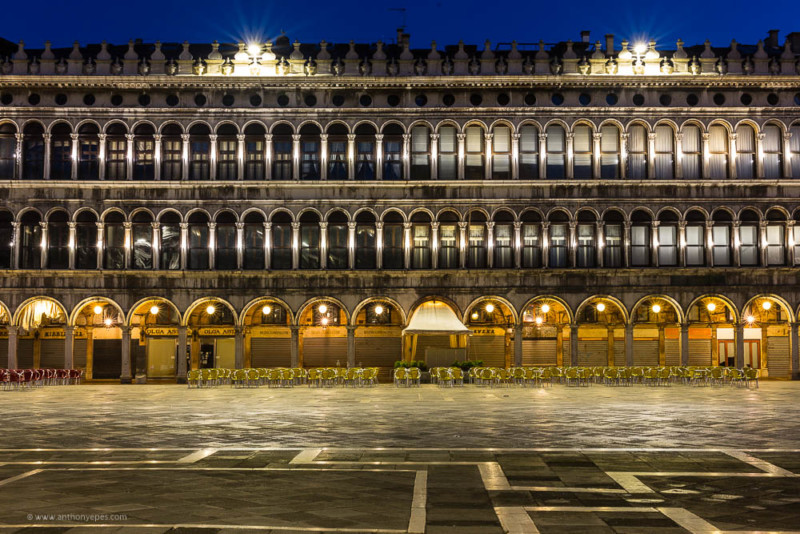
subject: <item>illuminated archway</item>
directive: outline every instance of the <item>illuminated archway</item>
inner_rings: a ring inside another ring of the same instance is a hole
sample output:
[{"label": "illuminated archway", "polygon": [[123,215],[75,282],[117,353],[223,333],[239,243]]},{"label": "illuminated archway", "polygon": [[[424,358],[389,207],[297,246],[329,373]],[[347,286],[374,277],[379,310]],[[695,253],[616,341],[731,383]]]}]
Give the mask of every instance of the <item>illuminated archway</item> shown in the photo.
[{"label": "illuminated archway", "polygon": [[187,334],[190,344],[189,359],[190,369],[209,368],[226,368],[230,369],[236,367],[236,326],[238,318],[234,309],[226,300],[215,297],[207,297],[195,301],[184,314],[183,323],[188,327]]},{"label": "illuminated archway", "polygon": [[[551,366],[561,366],[569,363],[569,356],[564,363],[564,340],[568,338],[573,320],[572,312],[566,302],[557,297],[549,296],[540,296],[531,300],[523,307],[522,318],[522,365]],[[569,346],[566,353],[569,355]]]},{"label": "illuminated archway", "polygon": [[680,326],[683,321],[683,315],[679,305],[674,299],[663,295],[650,295],[641,299],[635,304],[631,313],[631,320],[633,324],[633,366],[681,366],[680,333]]},{"label": "illuminated archway", "polygon": [[75,306],[69,323],[75,327],[73,334],[73,360],[78,363],[85,362],[85,375],[87,379],[130,379],[130,367],[123,360],[123,330],[125,316],[120,306],[112,300],[105,297],[96,296],[85,299]]},{"label": "illuminated archway", "polygon": [[778,378],[790,378],[792,373],[790,331],[793,318],[791,309],[785,300],[775,295],[763,294],[752,297],[744,306],[742,313],[742,352],[741,359],[737,361],[737,367],[752,367],[760,370],[763,376]]},{"label": "illuminated archway", "polygon": [[293,351],[293,343],[291,325],[294,319],[291,309],[283,300],[273,297],[260,297],[247,304],[241,314],[241,325],[244,330],[244,367],[260,368],[292,367],[297,356]]},{"label": "illuminated archway", "polygon": [[305,304],[297,314],[297,321],[299,326],[298,357],[300,366],[309,367],[344,367],[356,363],[348,360],[348,333],[347,328],[349,317],[346,308],[342,302],[332,297],[320,297],[312,299]]},{"label": "illuminated archway", "polygon": [[359,303],[356,307],[351,318],[351,323],[354,328],[354,350],[356,366],[379,367],[379,379],[385,381],[390,380],[394,362],[402,359],[402,332],[405,322],[405,314],[400,304],[393,299],[386,297],[371,297]]},{"label": "illuminated archway", "polygon": [[8,362],[8,328],[11,318],[10,313],[6,305],[0,302],[0,369],[7,368],[9,367]]},{"label": "illuminated archway", "polygon": [[[38,368],[45,367],[64,368],[66,363],[65,342],[66,333],[65,328],[68,323],[68,315],[63,305],[55,299],[48,297],[33,297],[20,304],[13,316],[12,324],[17,327],[16,363],[15,368]],[[14,364],[9,354],[9,365]]]},{"label": "illuminated archway", "polygon": [[[625,345],[625,327],[628,319],[626,310],[620,301],[613,297],[600,295],[587,298],[578,308],[576,314],[577,338],[573,340],[574,331],[570,333],[570,344],[571,360],[574,365],[585,366],[623,366],[627,365]],[[572,355],[572,350],[576,351],[576,355]]]},{"label": "illuminated archway", "polygon": [[135,375],[144,375],[148,378],[174,378],[177,373],[177,353],[181,316],[176,306],[169,300],[159,297],[151,297],[139,301],[132,307],[128,317],[128,323],[131,328],[132,349],[131,354]]},{"label": "illuminated archway", "polygon": [[736,344],[735,331],[739,318],[736,308],[728,298],[720,295],[704,295],[695,299],[686,310],[686,321],[688,325],[688,366],[702,366],[735,365]]},{"label": "illuminated archway", "polygon": [[[462,323],[460,311],[455,303],[448,299],[436,296],[430,296],[419,300],[411,309],[407,327],[404,331],[403,340],[403,353],[405,361],[424,361],[429,367],[448,366],[454,362],[466,359],[467,349],[469,340],[466,334],[467,329]],[[429,317],[426,321],[430,329],[423,333],[408,333],[418,319],[424,317]],[[436,331],[437,324],[440,320],[448,323],[444,331]],[[453,334],[451,328],[460,326],[465,334]]]},{"label": "illuminated archway", "polygon": [[505,298],[494,296],[478,298],[468,306],[465,315],[465,322],[471,331],[471,336],[468,344],[467,359],[482,361],[485,366],[500,367],[509,367],[514,365],[514,330],[517,323],[517,314],[512,305]]}]

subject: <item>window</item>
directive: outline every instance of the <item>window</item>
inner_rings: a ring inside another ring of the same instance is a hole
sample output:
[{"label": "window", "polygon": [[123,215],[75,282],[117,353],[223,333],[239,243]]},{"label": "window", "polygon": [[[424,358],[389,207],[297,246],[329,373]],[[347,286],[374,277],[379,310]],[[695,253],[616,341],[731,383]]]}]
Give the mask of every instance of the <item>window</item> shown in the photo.
[{"label": "window", "polygon": [[165,270],[177,270],[181,269],[181,231],[179,219],[177,215],[172,213],[168,213],[160,220],[160,261],[159,268]]},{"label": "window", "polygon": [[382,268],[387,269],[404,269],[404,252],[403,239],[404,229],[402,224],[386,222],[383,227],[383,241]]},{"label": "window", "polygon": [[595,267],[596,250],[595,241],[595,224],[579,224],[577,228],[578,249],[577,250],[577,267]]},{"label": "window", "polygon": [[106,171],[105,180],[124,180],[127,176],[127,138],[109,134],[106,140]]},{"label": "window", "polygon": [[423,180],[430,179],[430,136],[428,128],[424,126],[416,126],[411,129],[411,180]]},{"label": "window", "polygon": [[360,127],[356,133],[356,148],[355,177],[359,180],[371,180],[375,179],[375,142],[374,133],[370,128]]},{"label": "window", "polygon": [[98,229],[95,216],[90,212],[82,212],[77,217],[75,241],[76,241],[75,266],[78,269],[97,269],[98,255],[97,243]]},{"label": "window", "polygon": [[[657,228],[658,244],[658,261],[659,266],[676,266],[678,263],[678,253],[677,230],[676,226],[666,225],[662,225]],[[687,250],[687,258],[688,256],[688,248]]]},{"label": "window", "polygon": [[319,145],[319,141],[314,139],[307,139],[303,138],[301,142],[301,179],[306,180],[318,180],[320,176]]},{"label": "window", "polygon": [[546,158],[546,176],[550,179],[560,179],[565,178],[566,149],[565,142],[565,131],[561,126],[555,125],[550,125],[546,131],[546,147],[547,151]]},{"label": "window", "polygon": [[91,125],[84,125],[79,131],[78,154],[78,179],[85,180],[97,180],[99,177],[99,139],[97,126]]},{"label": "window", "polygon": [[41,266],[41,261],[42,229],[39,223],[40,221],[39,215],[33,212],[28,212],[22,217],[20,232],[20,268],[25,269],[39,269]]},{"label": "window", "polygon": [[763,155],[763,166],[764,178],[775,179],[782,177],[782,132],[778,126],[772,124],[764,126]]},{"label": "window", "polygon": [[318,221],[308,221],[306,222],[301,222],[300,233],[300,269],[320,269],[320,227]]},{"label": "window", "polygon": [[51,269],[67,269],[69,266],[69,230],[67,222],[67,214],[63,212],[56,212],[51,215],[48,222],[47,232],[48,240],[47,266]]},{"label": "window", "polygon": [[709,178],[714,179],[724,179],[728,177],[728,132],[723,126],[717,125],[709,127],[709,140],[708,144],[709,156]]},{"label": "window", "polygon": [[14,127],[10,124],[0,124],[0,180],[13,179],[15,176],[15,166],[16,140]]},{"label": "window", "polygon": [[767,265],[784,265],[785,261],[784,248],[784,235],[785,229],[783,223],[771,223],[766,227],[767,247]]},{"label": "window", "polygon": [[57,125],[51,139],[51,163],[50,178],[54,180],[67,180],[71,178],[72,155],[72,142],[70,137],[68,128],[64,130],[64,125]]},{"label": "window", "polygon": [[631,266],[650,266],[650,230],[649,225],[643,224],[635,224],[631,226]]},{"label": "window", "polygon": [[438,267],[441,269],[453,269],[459,267],[459,257],[458,226],[455,224],[441,224],[439,228],[439,250]]},{"label": "window", "polygon": [[273,139],[273,160],[272,179],[277,180],[292,180],[292,153],[293,143],[292,138],[288,135],[280,135],[276,134]]},{"label": "window", "polygon": [[22,178],[38,180],[43,178],[44,164],[44,147],[43,128],[37,123],[32,123],[25,127],[24,131],[23,146],[23,161]]},{"label": "window", "polygon": [[162,153],[161,157],[162,161],[161,180],[182,180],[182,140],[179,135],[181,131],[174,126],[165,128],[162,140]]},{"label": "window", "polygon": [[387,134],[384,140],[383,147],[384,152],[383,171],[383,179],[388,180],[398,180],[403,179],[403,165],[402,156],[403,142],[402,137],[394,136],[390,136]]},{"label": "window", "polygon": [[328,178],[332,180],[344,180],[348,178],[347,149],[347,141],[341,140],[333,140],[328,143],[329,155],[329,167]]},{"label": "window", "polygon": [[630,179],[641,180],[647,178],[647,147],[648,141],[647,136],[647,132],[644,126],[636,124],[631,126],[629,130],[628,149],[628,173],[627,177]]},{"label": "window", "polygon": [[701,135],[699,127],[692,125],[683,128],[682,145],[682,150],[683,154],[682,163],[683,177],[687,179],[700,179],[702,167],[702,154]]},{"label": "window", "polygon": [[480,180],[485,179],[485,174],[484,157],[485,151],[484,144],[485,142],[483,129],[479,126],[468,126],[466,130],[465,161],[465,178],[468,180]]},{"label": "window", "polygon": [[220,134],[217,144],[218,156],[217,180],[236,180],[238,177],[238,160],[237,156],[238,146],[238,141],[234,135],[224,135]]},{"label": "window", "polygon": [[712,229],[713,253],[713,264],[716,266],[727,266],[731,265],[730,232],[730,226],[725,225],[715,224]]},{"label": "window", "polygon": [[458,176],[458,145],[456,128],[451,126],[442,126],[439,131],[440,135],[438,148],[439,156],[438,169],[439,179],[444,180],[455,180]]},{"label": "window", "polygon": [[620,177],[619,169],[620,165],[620,154],[619,131],[617,127],[610,125],[602,126],[601,133],[601,177],[604,179],[615,179]]},{"label": "window", "polygon": [[196,218],[190,218],[188,229],[188,258],[187,267],[191,270],[205,270],[209,269],[209,227],[207,222],[201,215]]},{"label": "window", "polygon": [[264,253],[265,241],[265,230],[263,220],[259,215],[252,213],[245,217],[244,234],[244,247],[243,268],[247,270],[261,270],[265,268],[265,257]]},{"label": "window", "polygon": [[674,179],[674,139],[673,130],[670,126],[662,125],[655,128],[655,155],[654,168],[655,174],[654,178],[661,179]]},{"label": "window", "polygon": [[132,268],[145,270],[153,268],[153,251],[152,242],[153,230],[150,217],[147,213],[140,213],[135,215],[131,230],[132,250]]},{"label": "window", "polygon": [[493,129],[492,144],[492,179],[506,180],[511,178],[511,129],[507,126],[497,126]]},{"label": "window", "polygon": [[792,175],[793,178],[800,178],[800,124],[796,124],[791,127],[790,131],[791,135],[789,143],[790,147],[790,151]]},{"label": "window", "polygon": [[348,268],[348,227],[346,222],[329,222],[327,229],[328,234],[327,251],[327,269],[344,269]]},{"label": "window", "polygon": [[134,145],[133,180],[154,180],[154,140],[151,133],[141,134],[138,128],[135,136]]},{"label": "window", "polygon": [[525,268],[536,268],[541,267],[542,263],[541,234],[541,226],[537,223],[524,223],[522,226],[522,266]]},{"label": "window", "polygon": [[10,212],[0,212],[0,268],[5,269],[10,269],[12,266],[12,256],[13,228],[12,224],[13,218]]},{"label": "window", "polygon": [[217,225],[215,231],[215,270],[236,270],[238,267],[237,254],[237,230],[234,217],[229,213],[223,213],[217,220]]},{"label": "window", "polygon": [[739,227],[740,239],[740,263],[744,266],[757,266],[759,262],[758,253],[758,243],[757,239],[758,229],[756,225],[743,225]]},{"label": "window", "polygon": [[[412,232],[412,246],[411,267],[414,269],[431,269],[431,249],[430,236],[431,228],[428,223],[414,223],[411,228]],[[439,265],[440,269],[443,266]]]},{"label": "window", "polygon": [[104,269],[125,269],[125,231],[122,214],[114,213],[108,216],[104,223],[104,237],[103,241],[104,247]]},{"label": "window", "polygon": [[606,224],[604,228],[605,232],[604,257],[604,267],[614,268],[622,267],[623,260],[622,247],[622,235],[623,229],[621,224]]},{"label": "window", "polygon": [[794,258],[795,264],[800,263],[800,227],[796,223],[794,227],[792,232],[794,245]]},{"label": "window", "polygon": [[553,268],[560,268],[567,267],[568,255],[568,228],[566,224],[553,224],[550,226],[549,245],[549,266]]},{"label": "window", "polygon": [[376,229],[374,223],[358,223],[356,227],[355,260],[355,267],[358,269],[376,269]]},{"label": "window", "polygon": [[539,137],[538,128],[528,125],[520,128],[519,151],[519,175],[521,179],[537,179],[539,176]]},{"label": "window", "polygon": [[756,154],[755,133],[752,127],[747,125],[740,125],[736,131],[737,136],[736,143],[737,154],[736,161],[737,177],[743,179],[751,179],[755,177],[755,160]]},{"label": "window", "polygon": [[252,128],[248,127],[245,131],[244,164],[245,180],[263,180],[265,177],[265,141],[264,134],[257,128]]},{"label": "window", "polygon": [[704,239],[705,227],[698,225],[687,225],[685,229],[686,248],[685,249],[685,260],[687,266],[701,266],[705,264],[704,254],[705,250],[704,243]]},{"label": "window", "polygon": [[189,180],[208,180],[210,177],[210,140],[208,130],[204,127],[193,127],[190,138],[189,171]]},{"label": "window", "polygon": [[271,233],[271,269],[291,269],[293,266],[293,230],[287,216],[285,220],[274,219],[272,224]]},{"label": "window", "polygon": [[575,179],[591,179],[593,176],[593,142],[592,131],[587,125],[578,125],[574,127],[573,150],[573,174]]},{"label": "window", "polygon": [[493,268],[511,268],[514,266],[513,251],[513,241],[514,229],[511,224],[496,224],[494,228],[494,261]]},{"label": "window", "polygon": [[484,222],[477,224],[468,224],[468,246],[467,265],[471,268],[486,268],[486,226]]}]

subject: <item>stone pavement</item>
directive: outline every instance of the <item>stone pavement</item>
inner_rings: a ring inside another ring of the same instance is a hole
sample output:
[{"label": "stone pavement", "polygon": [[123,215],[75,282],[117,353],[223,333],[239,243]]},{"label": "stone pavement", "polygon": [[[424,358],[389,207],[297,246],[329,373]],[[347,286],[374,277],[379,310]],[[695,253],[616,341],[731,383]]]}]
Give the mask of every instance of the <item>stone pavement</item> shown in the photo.
[{"label": "stone pavement", "polygon": [[760,389],[671,387],[507,388],[394,388],[388,385],[370,389],[189,389],[177,385],[147,386],[89,385],[0,392],[3,420],[0,438],[0,532],[139,533],[347,532],[422,533],[638,533],[800,531],[799,383],[763,382]]}]

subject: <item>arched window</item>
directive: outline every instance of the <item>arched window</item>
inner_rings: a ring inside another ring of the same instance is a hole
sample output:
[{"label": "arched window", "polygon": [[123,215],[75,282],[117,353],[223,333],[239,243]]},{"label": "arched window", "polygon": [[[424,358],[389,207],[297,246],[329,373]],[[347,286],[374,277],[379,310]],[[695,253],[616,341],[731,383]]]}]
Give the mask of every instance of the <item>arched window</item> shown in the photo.
[{"label": "arched window", "polygon": [[348,220],[346,215],[340,211],[336,211],[330,215],[328,219],[327,232],[327,269],[348,269]]},{"label": "arched window", "polygon": [[646,129],[643,125],[635,124],[630,126],[629,130],[628,147],[628,170],[627,177],[630,179],[641,180],[647,178],[647,168],[648,164],[647,157],[647,146],[648,142]]},{"label": "arched window", "polygon": [[713,214],[712,239],[712,258],[714,266],[731,266],[731,229],[732,219],[729,213],[723,210],[718,210]]},{"label": "arched window", "polygon": [[[678,216],[674,213],[670,211],[666,211],[659,216],[659,224],[657,228],[657,242],[658,266],[678,266]],[[689,234],[687,226],[687,238]],[[687,259],[688,257],[688,248],[687,250]]]},{"label": "arched window", "polygon": [[766,243],[767,248],[766,252],[767,266],[778,266],[785,265],[786,261],[785,246],[785,236],[786,218],[783,212],[776,209],[772,209],[767,212]]},{"label": "arched window", "polygon": [[392,211],[385,215],[383,222],[383,236],[382,269],[402,269],[405,267],[404,262],[404,233],[403,218],[399,213]]},{"label": "arched window", "polygon": [[388,180],[397,180],[404,179],[403,166],[403,136],[404,132],[402,127],[397,124],[390,124],[385,127],[383,131],[383,179]]},{"label": "arched window", "polygon": [[504,125],[496,125],[492,131],[492,179],[506,180],[511,178],[511,127]]},{"label": "arched window", "polygon": [[140,270],[148,270],[153,268],[153,244],[152,240],[153,234],[152,217],[148,212],[140,211],[133,216],[131,229],[132,249],[132,268]]},{"label": "arched window", "polygon": [[0,269],[10,269],[12,265],[13,239],[13,217],[11,213],[0,209]]},{"label": "arched window", "polygon": [[69,125],[64,123],[54,125],[51,131],[51,149],[50,160],[51,158],[50,178],[54,180],[67,180],[71,178],[72,158],[72,152],[71,129]]},{"label": "arched window", "polygon": [[347,155],[348,137],[347,139],[348,131],[344,125],[336,123],[328,128],[328,180],[346,180],[348,177],[348,160]]},{"label": "arched window", "polygon": [[[429,269],[432,267],[431,254],[431,221],[428,215],[424,213],[418,212],[412,216],[411,221],[411,268],[416,269]],[[442,268],[441,263],[438,267]]]},{"label": "arched window", "polygon": [[106,215],[104,219],[104,232],[103,241],[104,249],[103,264],[105,269],[114,270],[125,269],[125,238],[124,217],[122,213],[114,211]]},{"label": "arched window", "polygon": [[767,124],[763,130],[764,135],[763,146],[763,164],[764,178],[771,179],[777,179],[782,177],[782,133],[780,128],[773,124]]},{"label": "arched window", "polygon": [[696,210],[692,210],[686,214],[685,239],[685,261],[687,266],[701,266],[705,265],[705,225],[706,221],[703,213]]},{"label": "arched window", "polygon": [[127,148],[126,129],[122,124],[114,123],[107,128],[105,159],[106,166],[105,175],[105,180],[125,180],[127,177]]},{"label": "arched window", "polygon": [[293,140],[292,136],[293,132],[290,126],[286,124],[280,124],[274,128],[272,141],[273,145],[272,156],[272,180],[291,180],[293,177]]},{"label": "arched window", "polygon": [[210,176],[210,130],[208,126],[203,124],[197,124],[192,126],[189,132],[190,137],[189,152],[189,180],[209,180]]},{"label": "arched window", "polygon": [[581,124],[575,126],[573,131],[574,135],[573,142],[573,169],[574,178],[579,179],[591,179],[593,176],[593,143],[592,130],[588,125]]},{"label": "arched window", "polygon": [[22,216],[21,220],[19,253],[20,269],[37,269],[41,268],[41,262],[42,228],[40,224],[41,218],[39,214],[33,211],[29,211]]},{"label": "arched window", "polygon": [[[458,223],[458,218],[453,212],[447,212],[439,215],[438,256],[438,269],[454,269],[460,267],[460,235]],[[415,249],[417,236],[415,231]],[[425,242],[428,242],[426,238]]]},{"label": "arched window", "polygon": [[466,137],[465,154],[465,179],[470,180],[481,180],[486,178],[485,173],[485,165],[484,161],[485,153],[485,137],[483,128],[477,125],[467,126],[465,133]]},{"label": "arched window", "polygon": [[181,248],[182,250],[181,237],[180,216],[174,212],[169,212],[160,217],[160,268],[164,270],[181,270]]},{"label": "arched window", "polygon": [[740,263],[743,266],[755,266],[759,265],[759,253],[758,230],[760,219],[758,214],[752,210],[744,210],[739,216],[740,221],[739,232],[739,241]]},{"label": "arched window", "polygon": [[458,176],[458,150],[457,129],[453,126],[446,125],[439,128],[438,163],[438,178],[441,180],[455,180]]},{"label": "arched window", "polygon": [[75,265],[76,269],[86,270],[89,269],[97,269],[98,261],[98,234],[97,219],[93,212],[87,210],[79,213],[76,219],[76,244]]},{"label": "arched window", "polygon": [[133,168],[133,180],[153,180],[155,176],[154,154],[155,156],[154,134],[155,132],[152,126],[148,124],[141,124],[135,128],[134,133]]},{"label": "arched window", "polygon": [[23,130],[23,162],[22,179],[40,180],[43,179],[44,167],[44,131],[42,125],[36,122],[26,124]]},{"label": "arched window", "polygon": [[254,212],[249,212],[244,219],[244,247],[243,268],[246,270],[263,270],[265,267],[265,235],[264,218],[260,213]]},{"label": "arched window", "polygon": [[16,130],[13,124],[8,123],[0,124],[0,179],[15,179],[15,168],[16,138],[15,136]]},{"label": "arched window", "polygon": [[217,150],[218,154],[217,159],[217,180],[238,180],[238,149],[237,130],[235,126],[231,124],[224,124],[219,127],[217,131]]},{"label": "arched window", "polygon": [[709,151],[709,179],[723,179],[728,178],[728,132],[726,128],[720,125],[714,125],[709,128],[709,139],[708,143]]},{"label": "arched window", "polygon": [[480,212],[471,212],[468,217],[467,268],[475,268],[479,269],[486,268],[487,258],[487,231],[486,218],[484,214]]},{"label": "arched window", "polygon": [[800,124],[796,123],[792,125],[790,131],[791,135],[789,143],[790,143],[790,151],[792,175],[793,178],[800,178]]},{"label": "arched window", "polygon": [[312,212],[306,212],[300,218],[300,269],[319,269],[321,264],[320,261],[320,229],[319,218],[317,214]]},{"label": "arched window", "polygon": [[493,263],[493,268],[510,268],[514,267],[514,228],[513,223],[514,219],[511,213],[503,211],[498,213],[494,216]]},{"label": "arched window", "polygon": [[540,216],[535,211],[527,211],[522,216],[522,266],[525,268],[538,268],[542,266],[542,222]]},{"label": "arched window", "polygon": [[261,124],[250,124],[244,129],[245,139],[245,165],[244,163],[245,180],[263,180],[265,177],[265,138],[266,130]]},{"label": "arched window", "polygon": [[181,127],[176,124],[169,124],[162,129],[161,162],[162,167],[160,176],[162,180],[182,180],[182,132]]},{"label": "arched window", "polygon": [[188,218],[188,249],[187,268],[191,270],[209,270],[209,231],[208,218],[204,213],[196,212]]},{"label": "arched window", "polygon": [[549,267],[554,268],[563,268],[568,266],[569,248],[569,226],[568,228],[569,219],[565,213],[559,211],[552,214],[549,219],[550,223],[549,230]]},{"label": "arched window", "polygon": [[522,179],[537,179],[539,176],[539,131],[534,125],[525,125],[520,128],[519,149],[519,177]]},{"label": "arched window", "polygon": [[756,150],[755,133],[753,128],[745,124],[737,126],[736,133],[736,148],[737,152],[736,157],[736,161],[737,177],[741,179],[753,179],[755,176],[755,166]]},{"label": "arched window", "polygon": [[[279,212],[272,217],[271,236],[271,269],[292,269],[293,265],[293,233],[291,216],[285,212]],[[318,225],[317,219],[314,219],[313,224]],[[312,214],[306,214],[307,217]]]},{"label": "arched window", "polygon": [[603,228],[604,234],[603,253],[604,267],[611,268],[618,268],[623,266],[623,238],[624,218],[623,214],[617,211],[609,211],[603,217],[604,224]]},{"label": "arched window", "polygon": [[630,265],[636,267],[651,266],[651,240],[650,236],[651,226],[651,217],[645,211],[634,211],[631,218]]},{"label": "arched window", "polygon": [[674,132],[671,126],[664,125],[660,125],[655,127],[655,160],[654,164],[655,170],[655,178],[662,179],[674,179]]},{"label": "arched window", "polygon": [[601,178],[606,179],[615,179],[620,177],[620,133],[618,128],[613,125],[606,125],[601,128],[601,141],[600,145],[601,153]]},{"label": "arched window", "polygon": [[681,162],[684,179],[700,179],[702,168],[702,155],[701,132],[699,127],[694,125],[688,125],[683,128],[682,137],[682,152],[683,154]]},{"label": "arched window", "polygon": [[216,219],[215,238],[215,270],[236,270],[238,267],[237,254],[237,237],[236,218],[233,213],[226,211],[218,215]]},{"label": "arched window", "polygon": [[375,216],[368,212],[362,212],[356,217],[355,254],[355,268],[360,269],[375,269],[376,265],[376,239]]},{"label": "arched window", "polygon": [[548,179],[565,179],[566,153],[565,132],[563,127],[559,125],[552,125],[546,128],[546,175]]},{"label": "arched window", "polygon": [[411,180],[427,180],[432,178],[430,164],[431,164],[430,143],[430,132],[428,127],[422,125],[418,125],[411,128]]},{"label": "arched window", "polygon": [[301,128],[300,133],[301,137],[300,144],[300,178],[303,180],[316,180],[320,179],[320,130],[316,125],[310,124],[306,124]]},{"label": "arched window", "polygon": [[355,157],[355,178],[358,180],[375,180],[375,128],[368,124],[361,124],[356,128],[355,133],[356,152]]},{"label": "arched window", "polygon": [[94,124],[88,123],[83,125],[79,129],[78,156],[78,179],[83,180],[97,180],[99,176],[99,128]]},{"label": "arched window", "polygon": [[576,259],[578,267],[587,268],[591,268],[596,266],[597,249],[596,244],[596,217],[590,211],[583,211],[578,214]]},{"label": "arched window", "polygon": [[48,245],[47,260],[47,267],[51,269],[69,269],[69,238],[68,215],[65,211],[57,211],[49,215],[47,230]]}]

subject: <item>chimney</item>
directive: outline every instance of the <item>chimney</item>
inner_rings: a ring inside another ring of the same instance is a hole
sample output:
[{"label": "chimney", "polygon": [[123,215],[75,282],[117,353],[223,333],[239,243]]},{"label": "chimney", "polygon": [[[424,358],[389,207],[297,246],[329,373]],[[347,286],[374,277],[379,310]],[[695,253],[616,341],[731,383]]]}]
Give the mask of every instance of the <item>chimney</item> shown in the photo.
[{"label": "chimney", "polygon": [[773,29],[768,31],[769,36],[768,37],[765,44],[769,47],[775,48],[779,47],[779,30]]},{"label": "chimney", "polygon": [[589,43],[590,41],[590,31],[586,30],[580,32],[581,36],[581,41],[584,43]]},{"label": "chimney", "polygon": [[792,51],[796,53],[800,53],[800,32],[792,32],[787,35],[787,39],[791,42]]},{"label": "chimney", "polygon": [[403,42],[403,34],[404,28],[397,28],[396,33],[396,41],[398,45],[402,46]]},{"label": "chimney", "polygon": [[615,52],[614,47],[614,34],[607,34],[605,35],[606,47],[606,54],[609,55],[613,54]]}]

